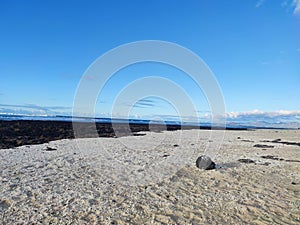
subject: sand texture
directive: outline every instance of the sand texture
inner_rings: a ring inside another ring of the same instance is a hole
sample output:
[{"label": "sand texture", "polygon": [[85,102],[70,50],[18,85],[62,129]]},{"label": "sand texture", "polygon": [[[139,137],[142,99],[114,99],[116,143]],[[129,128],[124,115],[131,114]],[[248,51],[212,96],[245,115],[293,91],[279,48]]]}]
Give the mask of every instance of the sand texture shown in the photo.
[{"label": "sand texture", "polygon": [[[0,224],[296,224],[300,224],[300,130],[276,130],[226,131],[224,139],[209,139],[212,131],[204,130],[177,130],[179,131],[149,132],[140,133],[140,136],[132,136],[116,138],[94,138],[58,140],[43,144],[22,146],[16,148],[0,150]],[[208,171],[200,170],[194,165],[197,157],[204,153],[208,143],[222,144],[219,151],[210,150],[209,154],[217,164],[217,169]]]}]

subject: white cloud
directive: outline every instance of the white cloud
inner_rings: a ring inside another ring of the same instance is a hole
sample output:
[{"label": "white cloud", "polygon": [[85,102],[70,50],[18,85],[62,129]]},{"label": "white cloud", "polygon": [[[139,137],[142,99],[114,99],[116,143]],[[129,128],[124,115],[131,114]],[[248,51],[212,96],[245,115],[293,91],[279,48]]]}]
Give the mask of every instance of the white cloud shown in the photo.
[{"label": "white cloud", "polygon": [[267,112],[259,110],[252,110],[254,111],[238,112],[231,112],[227,113],[227,118],[235,118],[248,116],[253,117],[251,116],[255,117],[258,116],[263,117],[261,116],[268,117],[274,117],[291,116],[300,116],[300,110],[288,111],[290,110],[281,110],[269,112]]},{"label": "white cloud", "polygon": [[300,126],[300,110],[296,110],[292,111],[288,110],[283,110],[268,112],[263,111],[259,110],[252,110],[254,111],[240,112],[231,112],[226,114],[226,118],[228,126],[229,125],[242,125],[246,126],[265,127],[290,128],[299,128]]},{"label": "white cloud", "polygon": [[[281,7],[286,8],[293,8],[293,12],[295,15],[298,14],[300,15],[300,0],[283,0],[281,3]],[[258,0],[255,6],[257,8],[258,8],[264,4],[266,0]]]},{"label": "white cloud", "polygon": [[293,0],[293,4],[292,2],[293,7],[295,7],[294,12],[294,14],[300,14],[300,0]]},{"label": "white cloud", "polygon": [[[267,127],[280,128],[300,128],[300,110],[286,110],[270,111],[268,112],[260,110],[251,110],[253,111],[237,112],[230,112],[226,113],[226,123],[229,127],[241,126]],[[181,121],[185,123],[189,123],[193,124],[199,122],[203,125],[204,124],[210,124],[212,121],[212,113],[208,113],[204,115],[198,115],[198,117],[184,116],[160,115],[158,116],[164,120],[175,121]],[[150,119],[155,115],[149,115],[146,119]]]},{"label": "white cloud", "polygon": [[0,107],[0,113],[3,114],[7,114],[26,115],[30,115],[34,116],[34,115],[38,116],[53,115],[60,115],[71,112],[71,107],[59,106],[40,106],[32,104],[2,104],[1,102]]},{"label": "white cloud", "polygon": [[258,8],[266,1],[264,0],[260,0],[256,3],[255,7]]}]

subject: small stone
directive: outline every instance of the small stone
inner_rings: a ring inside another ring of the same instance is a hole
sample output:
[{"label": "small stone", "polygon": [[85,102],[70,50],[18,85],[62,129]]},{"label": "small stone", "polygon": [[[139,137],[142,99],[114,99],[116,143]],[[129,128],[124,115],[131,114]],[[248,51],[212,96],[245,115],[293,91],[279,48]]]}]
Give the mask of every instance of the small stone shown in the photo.
[{"label": "small stone", "polygon": [[261,156],[261,158],[267,159],[278,160],[283,161],[284,159],[276,157],[277,156],[267,155],[265,156]]},{"label": "small stone", "polygon": [[296,182],[293,182],[290,184],[295,185],[296,185]]},{"label": "small stone", "polygon": [[0,209],[8,209],[9,208],[11,204],[8,200],[0,199]]},{"label": "small stone", "polygon": [[56,151],[58,149],[54,148],[47,146],[48,147],[44,150],[49,151]]},{"label": "small stone", "polygon": [[274,148],[274,146],[270,145],[258,144],[256,144],[252,147],[263,148]]},{"label": "small stone", "polygon": [[215,169],[216,167],[215,163],[212,161],[210,157],[203,155],[199,157],[198,158],[196,161],[196,166],[200,169],[208,170]]},{"label": "small stone", "polygon": [[255,163],[255,161],[250,159],[240,159],[237,161],[244,163]]}]

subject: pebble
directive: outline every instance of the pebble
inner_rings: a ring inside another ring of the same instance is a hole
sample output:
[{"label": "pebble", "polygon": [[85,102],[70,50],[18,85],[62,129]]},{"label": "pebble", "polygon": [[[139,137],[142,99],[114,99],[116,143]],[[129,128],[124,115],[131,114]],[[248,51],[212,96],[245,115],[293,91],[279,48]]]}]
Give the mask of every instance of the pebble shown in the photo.
[{"label": "pebble", "polygon": [[251,159],[240,159],[237,161],[244,163],[255,163],[255,161]]}]

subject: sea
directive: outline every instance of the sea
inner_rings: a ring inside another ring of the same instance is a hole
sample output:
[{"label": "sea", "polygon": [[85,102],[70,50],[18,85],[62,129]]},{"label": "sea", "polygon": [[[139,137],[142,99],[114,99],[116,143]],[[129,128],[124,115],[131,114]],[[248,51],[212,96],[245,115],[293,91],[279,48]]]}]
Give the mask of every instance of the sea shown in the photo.
[{"label": "sea", "polygon": [[[90,117],[70,116],[60,115],[29,115],[4,114],[0,114],[0,121],[13,121],[20,120],[43,121],[55,121],[76,122],[111,123],[120,123],[143,124],[157,124],[170,125],[193,126],[208,127],[212,127],[212,123],[206,122],[189,122],[166,120],[165,121],[159,120],[136,119],[136,118],[125,119],[121,118],[112,118],[98,117],[94,118]],[[219,125],[214,125],[213,127],[219,128],[234,129],[300,129],[300,128],[294,128],[278,126],[269,124],[264,126],[257,126],[249,124],[237,123],[226,123],[226,127]]]},{"label": "sea", "polygon": [[[129,119],[111,118],[95,117],[97,118],[88,117],[64,116],[58,115],[54,116],[42,115],[18,115],[4,114],[0,114],[0,120],[9,121],[23,120],[42,121],[55,121],[76,122],[87,122],[108,123],[127,123],[148,124],[153,123],[158,124],[179,125],[183,124],[179,121],[166,121],[138,119]],[[192,125],[198,125],[195,123],[187,123],[185,124]]]}]

